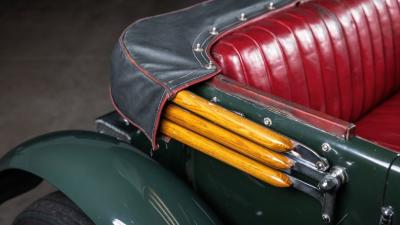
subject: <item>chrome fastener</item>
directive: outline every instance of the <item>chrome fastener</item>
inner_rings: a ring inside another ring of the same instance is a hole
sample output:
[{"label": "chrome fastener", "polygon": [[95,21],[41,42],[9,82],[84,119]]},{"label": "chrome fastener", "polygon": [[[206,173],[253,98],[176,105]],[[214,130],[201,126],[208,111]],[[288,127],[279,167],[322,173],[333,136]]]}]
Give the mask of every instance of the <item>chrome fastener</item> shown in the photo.
[{"label": "chrome fastener", "polygon": [[241,13],[240,17],[239,18],[240,21],[244,21],[243,22],[248,20],[245,13]]},{"label": "chrome fastener", "polygon": [[270,2],[269,3],[267,7],[269,10],[274,10],[275,8],[274,2],[272,1]]},{"label": "chrome fastener", "polygon": [[218,35],[219,33],[216,27],[214,27],[216,26],[212,27],[211,31],[210,29],[210,34],[213,35]]},{"label": "chrome fastener", "polygon": [[316,166],[317,170],[322,171],[326,171],[328,168],[327,164],[322,161],[318,161],[315,163],[315,168]]},{"label": "chrome fastener", "polygon": [[197,43],[195,48],[194,49],[195,52],[201,52],[205,49],[201,48],[201,44],[199,43]]},{"label": "chrome fastener", "polygon": [[329,215],[325,214],[323,214],[322,217],[323,222],[327,224],[329,224],[331,221],[331,219]]},{"label": "chrome fastener", "polygon": [[392,206],[383,206],[381,209],[381,215],[379,225],[391,225],[393,222],[394,210]]},{"label": "chrome fastener", "polygon": [[208,61],[210,62],[204,67],[209,70],[214,70],[216,67],[212,61]]},{"label": "chrome fastener", "polygon": [[331,146],[327,143],[323,143],[321,146],[322,151],[327,152],[331,151],[332,150]]},{"label": "chrome fastener", "polygon": [[264,125],[269,126],[267,127],[272,126],[272,120],[270,118],[266,117],[266,119],[265,117],[263,123],[264,121]]},{"label": "chrome fastener", "polygon": [[128,125],[129,127],[130,123],[127,119],[123,119],[123,121],[127,127]]}]

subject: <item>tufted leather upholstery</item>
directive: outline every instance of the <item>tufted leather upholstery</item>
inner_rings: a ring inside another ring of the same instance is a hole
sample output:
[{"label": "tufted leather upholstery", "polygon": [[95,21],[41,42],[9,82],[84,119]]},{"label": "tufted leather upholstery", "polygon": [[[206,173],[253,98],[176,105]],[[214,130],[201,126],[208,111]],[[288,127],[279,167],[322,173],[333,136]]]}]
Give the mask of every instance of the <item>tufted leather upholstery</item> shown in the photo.
[{"label": "tufted leather upholstery", "polygon": [[[296,7],[285,10],[271,16],[266,15],[239,28],[222,37],[212,48],[212,53],[216,61],[222,68],[222,73],[236,80],[297,103],[304,105],[350,122],[356,122],[365,116],[361,121],[367,121],[368,113],[399,90],[400,86],[400,0],[311,0]],[[400,116],[387,118],[383,116],[380,120],[395,120],[400,123]],[[362,124],[360,134],[374,140],[374,135],[366,135]],[[377,108],[372,114],[380,114]],[[400,133],[400,127],[392,132]],[[400,140],[396,143],[400,146]]]}]

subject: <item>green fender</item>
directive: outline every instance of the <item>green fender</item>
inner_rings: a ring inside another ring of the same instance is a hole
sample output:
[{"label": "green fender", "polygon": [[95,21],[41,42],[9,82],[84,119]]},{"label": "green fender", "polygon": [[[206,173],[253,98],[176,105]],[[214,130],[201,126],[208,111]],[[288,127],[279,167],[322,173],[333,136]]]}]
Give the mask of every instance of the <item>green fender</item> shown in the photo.
[{"label": "green fender", "polygon": [[214,215],[194,193],[190,188],[171,173],[130,145],[120,142],[113,138],[97,133],[82,131],[67,131],[50,134],[36,138],[17,147],[0,160],[0,204],[12,197],[27,191],[40,183],[44,179],[61,191],[73,201],[98,225],[127,225],[133,224],[137,225],[188,224],[220,224]]}]

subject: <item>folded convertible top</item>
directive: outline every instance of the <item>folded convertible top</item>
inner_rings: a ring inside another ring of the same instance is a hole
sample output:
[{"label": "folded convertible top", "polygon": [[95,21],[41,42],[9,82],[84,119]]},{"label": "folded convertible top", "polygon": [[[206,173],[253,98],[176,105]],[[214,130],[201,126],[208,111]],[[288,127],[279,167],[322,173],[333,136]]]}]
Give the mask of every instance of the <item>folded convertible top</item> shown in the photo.
[{"label": "folded convertible top", "polygon": [[113,51],[112,60],[111,94],[115,108],[119,113],[142,131],[151,140],[153,148],[156,148],[156,135],[162,109],[166,102],[173,97],[179,91],[192,85],[208,79],[219,73],[220,69],[210,62],[209,47],[220,35],[244,24],[250,19],[274,9],[286,5],[292,0],[275,0],[271,2],[258,0],[248,0],[244,1],[232,0],[216,0],[201,3],[188,8],[169,13],[140,20],[129,26],[122,34]]}]

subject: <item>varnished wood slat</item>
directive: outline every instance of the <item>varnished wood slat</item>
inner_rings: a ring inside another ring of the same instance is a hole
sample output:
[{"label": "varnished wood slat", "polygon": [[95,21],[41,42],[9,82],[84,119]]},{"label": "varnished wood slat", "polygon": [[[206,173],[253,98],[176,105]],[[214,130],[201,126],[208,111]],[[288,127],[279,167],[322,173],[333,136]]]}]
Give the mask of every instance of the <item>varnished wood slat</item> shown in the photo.
[{"label": "varnished wood slat", "polygon": [[164,118],[161,124],[160,129],[162,133],[210,156],[240,170],[269,184],[278,187],[290,187],[292,183],[291,179],[286,174],[270,168],[223,146],[211,140],[180,126]]},{"label": "varnished wood slat", "polygon": [[291,168],[293,164],[291,160],[282,155],[265,148],[229,131],[198,116],[174,104],[170,104],[166,109],[164,113],[165,118],[181,126],[190,130],[219,143],[231,149],[239,152],[245,155],[269,166],[279,169],[283,169],[283,170]]},{"label": "varnished wood slat", "polygon": [[293,149],[293,142],[286,138],[254,122],[240,116],[222,107],[208,101],[188,91],[184,90],[177,93],[176,97],[173,100],[174,103],[211,121],[225,128],[269,149],[280,152],[286,152]]}]

